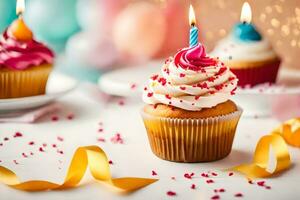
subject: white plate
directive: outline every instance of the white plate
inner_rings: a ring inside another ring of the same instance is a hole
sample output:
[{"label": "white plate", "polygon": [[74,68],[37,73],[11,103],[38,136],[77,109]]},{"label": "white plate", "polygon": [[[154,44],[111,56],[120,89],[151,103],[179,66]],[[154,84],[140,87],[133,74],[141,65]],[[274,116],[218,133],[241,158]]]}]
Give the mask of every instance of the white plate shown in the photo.
[{"label": "white plate", "polygon": [[[278,84],[266,87],[262,85],[254,88],[243,89],[239,88],[234,96],[233,100],[244,109],[243,115],[248,117],[259,116],[270,116],[272,112],[272,107],[273,101],[278,100],[282,96],[290,95],[295,96],[300,94],[300,70],[293,70],[282,67],[278,76]],[[132,66],[132,67],[114,71],[104,74],[98,81],[101,90],[106,93],[112,95],[128,97],[134,97],[141,98],[142,92],[145,85],[150,76],[155,73],[160,71],[163,61],[159,60],[160,61],[153,61],[143,66]]]},{"label": "white plate", "polygon": [[23,110],[31,109],[39,107],[45,105],[66,94],[75,88],[78,84],[78,82],[74,79],[68,76],[61,74],[62,73],[53,72],[49,77],[49,79],[47,84],[46,93],[45,95],[41,95],[28,97],[19,98],[5,99],[0,99],[0,112],[1,114],[9,112],[13,112]]}]

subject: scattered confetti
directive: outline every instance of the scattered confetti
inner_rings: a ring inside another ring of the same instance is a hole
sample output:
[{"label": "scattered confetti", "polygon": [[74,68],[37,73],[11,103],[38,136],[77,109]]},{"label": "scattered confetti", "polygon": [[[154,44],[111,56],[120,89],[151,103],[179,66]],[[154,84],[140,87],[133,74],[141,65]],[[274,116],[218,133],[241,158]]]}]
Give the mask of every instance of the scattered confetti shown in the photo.
[{"label": "scattered confetti", "polygon": [[69,120],[73,120],[75,115],[73,113],[69,113],[67,116],[68,121]]},{"label": "scattered confetti", "polygon": [[233,172],[229,172],[228,175],[229,176],[233,176],[235,174]]},{"label": "scattered confetti", "polygon": [[16,132],[13,137],[15,138],[18,137],[22,137],[23,136],[20,132]]},{"label": "scattered confetti", "polygon": [[18,165],[19,163],[15,160],[13,160],[14,164]]},{"label": "scattered confetti", "polygon": [[211,179],[207,180],[206,179],[206,183],[211,184],[209,183],[213,183],[215,182]]},{"label": "scattered confetti", "polygon": [[112,165],[113,165],[113,161],[111,160],[109,160],[109,164]]},{"label": "scattered confetti", "polygon": [[190,188],[192,189],[196,189],[196,185],[194,184],[192,184]]},{"label": "scattered confetti", "polygon": [[220,196],[219,195],[215,195],[211,197],[212,200],[216,200],[220,199]]},{"label": "scattered confetti", "polygon": [[118,144],[123,144],[124,142],[122,138],[120,133],[116,133],[111,139],[111,142],[115,144],[120,143]]},{"label": "scattered confetti", "polygon": [[209,175],[205,173],[202,173],[201,176],[207,178],[209,177]]},{"label": "scattered confetti", "polygon": [[233,196],[238,197],[243,197],[243,194],[241,193],[237,193]]},{"label": "scattered confetti", "polygon": [[9,139],[10,138],[6,137],[5,136],[4,141],[8,141]]},{"label": "scattered confetti", "polygon": [[156,176],[157,174],[153,169],[152,172],[152,176]]},{"label": "scattered confetti", "polygon": [[56,116],[52,116],[51,119],[53,121],[58,121],[59,119],[59,117],[55,115]]},{"label": "scattered confetti", "polygon": [[58,141],[63,142],[64,140],[65,139],[59,136],[57,138]]},{"label": "scattered confetti", "polygon": [[125,105],[125,101],[124,100],[120,100],[119,99],[118,104],[121,106]]},{"label": "scattered confetti", "polygon": [[176,192],[172,191],[168,191],[167,194],[169,196],[176,196],[177,195]]},{"label": "scattered confetti", "polygon": [[194,173],[188,174],[190,173],[186,173],[185,172],[184,177],[188,179],[192,179],[192,178],[194,175]]},{"label": "scattered confetti", "polygon": [[97,141],[101,142],[105,142],[106,140],[103,138],[98,138]]},{"label": "scattered confetti", "polygon": [[36,144],[32,141],[31,141],[27,144],[32,145]]},{"label": "scattered confetti", "polygon": [[40,152],[45,152],[43,148],[41,146],[39,149]]}]

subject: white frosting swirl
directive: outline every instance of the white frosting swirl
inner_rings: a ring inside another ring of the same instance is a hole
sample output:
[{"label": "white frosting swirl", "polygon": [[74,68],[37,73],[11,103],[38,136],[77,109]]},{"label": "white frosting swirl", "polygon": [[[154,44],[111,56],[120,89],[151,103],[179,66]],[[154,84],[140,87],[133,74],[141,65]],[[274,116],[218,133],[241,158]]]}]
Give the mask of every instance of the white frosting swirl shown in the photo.
[{"label": "white frosting swirl", "polygon": [[204,108],[210,108],[226,101],[233,95],[236,88],[238,80],[234,74],[222,63],[218,61],[212,66],[199,67],[199,70],[192,70],[188,68],[184,68],[177,65],[174,58],[170,57],[163,66],[160,74],[156,74],[151,77],[149,84],[144,90],[143,97],[144,102],[148,104],[156,104],[161,103],[166,105],[170,105],[187,110],[198,111]]},{"label": "white frosting swirl", "polygon": [[236,39],[231,35],[230,35],[225,38],[219,41],[214,50],[209,54],[214,57],[219,57],[219,59],[225,62],[228,61],[257,61],[270,60],[276,58],[277,56],[270,43],[265,39],[263,39],[259,41],[255,41],[247,42]]}]

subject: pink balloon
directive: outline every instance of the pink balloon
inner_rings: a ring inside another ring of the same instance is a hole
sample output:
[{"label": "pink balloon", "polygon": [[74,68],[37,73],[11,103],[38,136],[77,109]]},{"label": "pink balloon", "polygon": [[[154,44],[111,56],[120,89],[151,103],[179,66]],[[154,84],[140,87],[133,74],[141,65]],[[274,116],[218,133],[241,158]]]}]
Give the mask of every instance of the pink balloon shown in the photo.
[{"label": "pink balloon", "polygon": [[109,39],[97,36],[97,33],[87,32],[80,32],[69,39],[69,40],[66,46],[66,53],[68,57],[72,59],[72,61],[84,65],[101,69],[107,68],[111,68],[113,64],[117,62],[119,58],[119,55],[113,44]]},{"label": "pink balloon", "polygon": [[113,39],[116,46],[121,53],[135,59],[140,60],[148,59],[154,56],[160,49],[165,38],[166,34],[166,21],[164,16],[161,10],[157,4],[141,1],[143,2],[137,2],[130,4],[117,16],[113,29]]},{"label": "pink balloon", "polygon": [[180,0],[168,0],[164,9],[163,10],[165,16],[168,23],[167,26],[167,33],[168,37],[165,37],[165,39],[161,48],[157,55],[159,57],[165,57],[174,54],[178,49],[189,46],[189,31],[188,10],[189,2],[185,2]]}]

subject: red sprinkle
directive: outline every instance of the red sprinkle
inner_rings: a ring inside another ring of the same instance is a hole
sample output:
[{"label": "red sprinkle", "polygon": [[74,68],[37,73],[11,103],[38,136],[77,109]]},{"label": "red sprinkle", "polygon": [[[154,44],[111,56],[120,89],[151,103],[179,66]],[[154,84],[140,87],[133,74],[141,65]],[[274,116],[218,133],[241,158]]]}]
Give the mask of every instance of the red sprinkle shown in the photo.
[{"label": "red sprinkle", "polygon": [[168,99],[171,99],[171,96],[168,94],[167,94],[164,96]]},{"label": "red sprinkle", "polygon": [[148,94],[147,92],[147,97],[152,97],[154,95],[152,94],[154,93],[150,92]]},{"label": "red sprinkle", "polygon": [[69,120],[73,120],[74,119],[74,115],[75,114],[71,113],[67,115],[67,119]]},{"label": "red sprinkle", "polygon": [[233,196],[238,197],[243,197],[243,194],[241,193],[237,193]]},{"label": "red sprinkle", "polygon": [[207,178],[209,177],[209,175],[205,173],[202,173],[201,176]]},{"label": "red sprinkle", "polygon": [[0,143],[0,146],[3,146],[3,143]]},{"label": "red sprinkle", "polygon": [[59,119],[59,117],[57,116],[52,116],[51,119],[53,121],[58,121]]},{"label": "red sprinkle", "polygon": [[258,184],[257,185],[261,186],[265,186],[265,181],[260,181],[256,183]]},{"label": "red sprinkle", "polygon": [[182,78],[186,76],[184,73],[180,73],[180,77]]},{"label": "red sprinkle", "polygon": [[171,177],[172,181],[173,180],[177,179],[175,177]]},{"label": "red sprinkle", "polygon": [[188,179],[192,179],[192,178],[194,175],[194,173],[188,174],[189,173],[185,173],[184,176],[184,177]]},{"label": "red sprinkle", "polygon": [[134,89],[138,86],[136,85],[138,84],[135,83],[131,84],[130,88],[133,90]]},{"label": "red sprinkle", "polygon": [[194,184],[192,184],[191,187],[191,189],[196,189],[196,185]]},{"label": "red sprinkle", "polygon": [[235,174],[233,172],[229,172],[228,176],[233,176]]},{"label": "red sprinkle", "polygon": [[36,144],[32,141],[31,141],[27,144],[32,145]]},{"label": "red sprinkle", "polygon": [[40,152],[45,152],[43,148],[41,146],[39,149]]},{"label": "red sprinkle", "polygon": [[271,186],[265,186],[266,189],[271,189]]},{"label": "red sprinkle", "polygon": [[101,142],[105,142],[106,140],[103,138],[98,138],[97,141]]},{"label": "red sprinkle", "polygon": [[57,138],[58,141],[63,142],[64,140],[65,139],[59,136]]},{"label": "red sprinkle", "polygon": [[153,169],[152,172],[152,176],[156,176],[157,174]]},{"label": "red sprinkle", "polygon": [[57,153],[62,154],[64,154],[64,152],[60,150],[57,150]]},{"label": "red sprinkle", "polygon": [[125,101],[123,100],[119,100],[118,104],[121,106],[125,105]]},{"label": "red sprinkle", "polygon": [[42,144],[43,147],[47,147],[47,144],[45,143]]},{"label": "red sprinkle", "polygon": [[19,163],[15,160],[13,160],[14,164],[18,165]]},{"label": "red sprinkle", "polygon": [[176,192],[170,191],[169,190],[166,194],[169,196],[176,196]]},{"label": "red sprinkle", "polygon": [[116,144],[119,143],[119,144],[123,144],[124,142],[122,138],[120,133],[116,133],[111,139],[111,142]]},{"label": "red sprinkle", "polygon": [[112,165],[113,165],[113,161],[111,160],[109,160],[109,164]]},{"label": "red sprinkle", "polygon": [[149,89],[146,87],[144,87],[144,91],[147,91]]},{"label": "red sprinkle", "polygon": [[159,75],[153,75],[151,78],[153,81],[157,79]]},{"label": "red sprinkle", "polygon": [[219,195],[215,195],[211,197],[212,200],[216,200],[220,199],[220,196]]},{"label": "red sprinkle", "polygon": [[20,132],[16,132],[14,136],[12,136],[16,138],[17,137],[22,137],[23,136]]},{"label": "red sprinkle", "polygon": [[22,156],[25,158],[29,157],[24,153],[22,153]]},{"label": "red sprinkle", "polygon": [[181,91],[182,90],[186,90],[186,87],[182,86],[180,86]]},{"label": "red sprinkle", "polygon": [[52,144],[52,147],[55,148],[58,146],[56,144]]},{"label": "red sprinkle", "polygon": [[9,139],[10,138],[6,137],[5,136],[4,141],[8,141]]},{"label": "red sprinkle", "polygon": [[103,128],[99,128],[101,129],[98,129],[98,132],[103,132]]},{"label": "red sprinkle", "polygon": [[218,174],[214,172],[210,173],[214,176],[218,176]]},{"label": "red sprinkle", "polygon": [[215,182],[211,179],[207,180],[206,179],[206,183],[211,184],[209,183],[213,183]]}]

